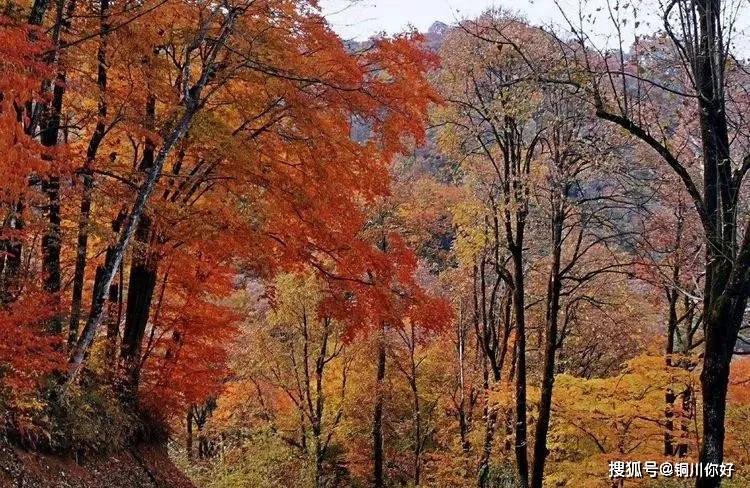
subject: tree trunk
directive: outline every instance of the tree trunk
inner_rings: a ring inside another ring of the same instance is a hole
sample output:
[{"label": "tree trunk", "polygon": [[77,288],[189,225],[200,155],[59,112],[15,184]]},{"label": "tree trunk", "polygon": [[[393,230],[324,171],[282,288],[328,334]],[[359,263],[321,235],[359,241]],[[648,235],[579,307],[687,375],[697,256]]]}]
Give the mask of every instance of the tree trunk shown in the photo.
[{"label": "tree trunk", "polygon": [[463,319],[462,315],[457,322],[457,354],[460,397],[458,408],[459,434],[463,453],[468,453],[471,446],[468,438],[469,428],[469,416],[466,411],[467,407],[465,376],[466,332]]},{"label": "tree trunk", "polygon": [[60,197],[59,190],[60,181],[58,176],[51,176],[43,181],[42,188],[48,199],[47,211],[48,225],[45,233],[42,238],[42,247],[43,253],[42,260],[43,276],[43,289],[53,297],[55,305],[55,313],[49,323],[50,332],[58,334],[63,332],[63,319],[60,308],[61,274],[60,263],[61,237]]},{"label": "tree trunk", "polygon": [[677,446],[677,456],[681,458],[687,457],[689,444],[688,439],[691,419],[694,414],[694,408],[693,392],[691,387],[688,387],[682,395],[682,412],[680,421],[681,429],[681,438]]},{"label": "tree trunk", "polygon": [[[735,189],[732,185],[728,130],[723,92],[723,41],[720,28],[722,12],[720,0],[702,0],[697,3],[699,31],[698,50],[695,61],[695,74],[698,97],[704,168],[704,199],[708,223],[708,237],[704,302],[705,332],[704,362],[701,377],[703,404],[703,440],[699,460],[703,464],[723,462],[726,402],[731,358],[748,293],[746,285],[735,297],[732,266],[735,272],[748,269],[746,263],[734,261],[736,256],[736,237],[735,232],[736,210]],[[714,488],[719,486],[722,480],[718,477],[696,479],[696,488]],[[744,239],[743,247],[749,245]]]},{"label": "tree trunk", "polygon": [[[677,314],[677,305],[678,295],[675,289],[667,289],[668,309],[669,309],[668,316],[666,354],[666,365],[669,367],[673,366],[674,342],[674,337],[676,332],[678,319]],[[664,456],[672,456],[675,454],[674,443],[674,405],[676,396],[672,388],[667,388],[665,392],[665,421],[664,444]],[[678,266],[674,266],[673,278],[678,275]],[[678,286],[675,280],[674,286]]]},{"label": "tree trunk", "polygon": [[93,178],[89,171],[84,167],[83,182],[83,193],[80,208],[74,273],[68,336],[68,347],[72,346],[78,338],[84,284],[88,250],[88,240],[91,204],[91,198],[93,187]]},{"label": "tree trunk", "polygon": [[[42,178],[42,190],[47,198],[46,212],[48,223],[42,238],[42,253],[43,289],[53,297],[56,308],[55,313],[49,323],[50,332],[57,334],[63,331],[63,320],[60,308],[61,274],[60,264],[61,242],[60,191],[60,178],[57,170],[51,166],[49,174]],[[57,0],[55,25],[53,29],[53,37],[54,49],[49,61],[54,65],[57,72],[53,82],[51,103],[42,110],[42,119],[40,125],[40,143],[47,148],[52,148],[58,146],[63,99],[65,90],[65,74],[58,65],[60,48],[65,0]],[[52,163],[52,157],[47,154],[42,157]]]},{"label": "tree trunk", "polygon": [[[727,329],[731,328],[726,315],[721,313],[716,313],[707,319],[704,361],[701,377],[703,404],[703,437],[699,460],[705,465],[709,463],[719,464],[723,463],[723,451],[724,447],[726,403],[729,380],[730,364],[734,342]],[[721,485],[721,479],[717,476],[696,478],[696,488],[715,488]],[[724,307],[718,307],[720,312]],[[723,301],[729,301],[723,297]]]},{"label": "tree trunk", "polygon": [[35,0],[32,6],[29,18],[28,23],[32,25],[41,25],[49,5],[49,0]]},{"label": "tree trunk", "polygon": [[323,449],[321,435],[322,434],[321,430],[320,419],[312,427],[314,442],[314,447],[315,477],[314,484],[315,488],[322,488],[323,456]]},{"label": "tree trunk", "polygon": [[381,333],[378,339],[378,353],[376,383],[376,396],[373,417],[372,437],[373,447],[373,486],[376,488],[384,488],[384,452],[383,429],[384,381],[385,376],[386,362],[386,352],[384,332],[384,328],[381,328]]},{"label": "tree trunk", "polygon": [[414,443],[413,476],[414,486],[418,487],[420,483],[422,463],[422,441],[421,406],[416,375],[416,365],[414,361],[414,352],[412,349],[412,375],[410,379],[410,386],[412,394],[413,406],[413,421]]},{"label": "tree trunk", "polygon": [[[2,272],[0,286],[0,304],[7,304],[17,300],[18,282],[18,274],[20,270],[23,251],[23,242],[15,238],[2,240],[2,246],[4,253],[2,260]],[[49,0],[34,0],[27,23],[34,26],[41,26],[49,6]],[[16,202],[11,204],[9,222],[10,230],[21,230],[24,226],[23,214],[24,201],[20,199]],[[34,105],[30,101],[27,105],[28,118],[32,121],[24,129],[27,134],[32,135],[36,130],[34,113],[35,109]]]},{"label": "tree trunk", "polygon": [[118,284],[113,283],[110,287],[109,291],[107,309],[107,313],[105,321],[106,325],[106,338],[107,342],[106,353],[106,360],[111,373],[116,373],[117,342],[119,333],[120,318],[117,307],[121,290]]},{"label": "tree trunk", "polygon": [[676,398],[674,391],[670,388],[667,388],[665,392],[665,421],[664,444],[664,456],[672,456],[675,454],[674,443],[674,405]]},{"label": "tree trunk", "polygon": [[148,321],[157,279],[157,258],[151,250],[152,233],[150,219],[144,215],[139,224],[136,234],[136,243],[131,263],[128,287],[128,294],[121,350],[121,357],[127,374],[128,388],[133,399],[138,385],[141,345]]},{"label": "tree trunk", "polygon": [[192,405],[188,408],[188,412],[186,418],[186,447],[187,455],[188,459],[193,459],[193,407]]},{"label": "tree trunk", "polygon": [[[119,299],[119,294],[122,287],[114,283],[109,285],[108,294],[108,301],[104,309],[106,315],[105,320],[107,328],[107,343],[105,351],[105,360],[114,375],[117,355],[116,349],[116,345],[119,332],[119,309],[117,315],[117,320],[113,321],[113,302]],[[111,230],[115,235],[120,232],[124,217],[124,210],[121,210],[119,214],[111,223]],[[104,265],[99,265],[95,271],[94,286],[94,290],[98,289],[103,278],[104,269]],[[111,244],[106,250],[105,255],[105,263],[111,259],[114,249]],[[122,270],[121,265],[119,271],[121,276]]]},{"label": "tree trunk", "polygon": [[[130,267],[126,316],[121,349],[121,357],[124,369],[126,381],[126,395],[131,400],[135,400],[138,384],[141,344],[147,325],[150,313],[150,308],[156,284],[156,274],[157,258],[151,251],[151,244],[154,237],[152,221],[148,215],[143,215],[137,227],[135,234],[135,243]],[[154,164],[155,144],[151,137],[146,137],[143,155],[138,170],[147,174]],[[156,97],[152,94],[148,94],[145,110],[145,125],[147,129],[154,130],[156,113]]]},{"label": "tree trunk", "polygon": [[[324,328],[324,332],[321,339],[321,344],[315,362],[315,401],[311,413],[311,425],[314,441],[315,481],[315,488],[322,488],[323,484],[323,464],[325,452],[327,445],[323,446],[323,420],[325,413],[325,395],[323,385],[325,369],[328,358],[328,340],[330,332],[330,322],[328,318],[323,319]],[[307,329],[307,319],[305,314],[304,318],[305,354],[304,360],[306,369],[308,360],[307,353],[307,342],[309,337]],[[307,390],[309,396],[309,385]],[[312,405],[311,401],[308,405]]]},{"label": "tree trunk", "polygon": [[108,24],[108,16],[109,0],[100,0],[100,26],[101,32],[97,55],[98,68],[97,73],[97,84],[99,92],[98,113],[98,120],[87,150],[86,158],[81,173],[83,191],[80,208],[76,254],[69,326],[68,344],[70,348],[77,340],[82,304],[82,300],[87,260],[89,227],[93,188],[94,184],[91,165],[92,167],[99,147],[105,135],[106,123],[108,108],[106,97],[107,75],[106,57]]},{"label": "tree trunk", "polygon": [[[11,237],[2,241],[4,254],[2,257],[2,273],[0,276],[0,305],[10,304],[17,299],[19,287],[19,275],[21,268],[23,249],[22,242],[15,237]],[[11,205],[8,227],[13,231],[19,231],[23,229],[24,225],[24,221],[22,217],[23,209],[23,205],[20,201]]]},{"label": "tree trunk", "polygon": [[[729,371],[729,361],[711,357],[706,353],[701,379],[703,402],[703,441],[699,459],[705,465],[709,463],[721,464],[723,460],[723,453],[725,430],[726,399],[727,395]],[[721,479],[717,477],[703,477],[696,480],[696,488],[715,488],[721,485]]]},{"label": "tree trunk", "polygon": [[552,224],[553,232],[552,238],[553,252],[548,284],[547,297],[546,323],[547,327],[545,342],[544,357],[538,418],[535,431],[534,449],[531,484],[532,488],[542,488],[544,476],[544,468],[548,452],[547,445],[547,437],[550,423],[553,391],[555,375],[555,358],[558,345],[558,321],[560,309],[561,283],[560,269],[561,263],[563,218],[563,209],[557,207],[553,212],[553,220]]},{"label": "tree trunk", "polygon": [[479,464],[479,470],[478,485],[480,488],[484,488],[488,487],[491,464],[490,462],[491,458],[494,435],[496,430],[498,415],[497,409],[490,407],[486,417],[486,425],[482,448],[482,453]]}]

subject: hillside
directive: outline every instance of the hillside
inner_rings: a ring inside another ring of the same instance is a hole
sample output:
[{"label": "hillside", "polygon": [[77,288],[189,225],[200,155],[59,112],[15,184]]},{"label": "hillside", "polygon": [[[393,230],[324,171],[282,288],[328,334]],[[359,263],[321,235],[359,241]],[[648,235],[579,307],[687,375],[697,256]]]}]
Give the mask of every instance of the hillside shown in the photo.
[{"label": "hillside", "polygon": [[164,448],[143,447],[104,457],[87,459],[79,465],[73,459],[21,450],[4,444],[0,449],[0,488],[191,488],[195,487],[170,461]]}]

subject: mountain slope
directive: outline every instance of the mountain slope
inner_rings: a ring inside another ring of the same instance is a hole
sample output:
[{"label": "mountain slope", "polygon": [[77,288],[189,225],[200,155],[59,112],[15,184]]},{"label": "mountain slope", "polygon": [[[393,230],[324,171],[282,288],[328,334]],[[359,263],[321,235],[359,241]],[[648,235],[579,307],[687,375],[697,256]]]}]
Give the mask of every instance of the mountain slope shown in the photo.
[{"label": "mountain slope", "polygon": [[0,449],[0,488],[194,488],[193,484],[173,465],[164,448],[141,447],[110,456],[87,459],[79,465],[73,459],[21,450],[5,444]]}]

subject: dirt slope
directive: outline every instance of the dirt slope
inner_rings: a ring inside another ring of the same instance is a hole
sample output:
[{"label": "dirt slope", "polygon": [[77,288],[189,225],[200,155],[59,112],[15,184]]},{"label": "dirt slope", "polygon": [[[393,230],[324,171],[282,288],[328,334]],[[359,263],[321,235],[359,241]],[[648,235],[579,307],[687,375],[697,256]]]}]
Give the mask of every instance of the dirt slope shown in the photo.
[{"label": "dirt slope", "polygon": [[105,457],[88,459],[80,465],[71,459],[31,452],[4,445],[0,449],[0,488],[195,488],[185,475],[180,472],[169,459],[164,448],[143,447]]}]

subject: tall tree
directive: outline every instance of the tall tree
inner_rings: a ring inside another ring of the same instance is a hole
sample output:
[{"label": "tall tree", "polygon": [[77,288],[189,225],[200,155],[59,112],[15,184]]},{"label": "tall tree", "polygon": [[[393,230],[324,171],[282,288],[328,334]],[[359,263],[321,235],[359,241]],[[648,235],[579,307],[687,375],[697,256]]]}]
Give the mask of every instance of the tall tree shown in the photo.
[{"label": "tall tree", "polygon": [[[622,128],[656,152],[678,177],[689,196],[702,225],[706,268],[702,301],[705,341],[701,379],[703,400],[703,440],[700,457],[702,463],[719,463],[723,461],[726,403],[730,366],[750,291],[750,224],[738,234],[737,227],[742,201],[742,186],[750,161],[742,148],[742,140],[734,137],[734,121],[741,119],[741,114],[732,112],[738,94],[732,91],[733,64],[730,50],[733,24],[720,0],[703,0],[695,2],[674,1],[665,5],[662,13],[664,32],[669,40],[669,52],[679,69],[680,77],[668,80],[648,52],[642,52],[637,44],[633,48],[633,56],[625,56],[626,46],[620,45],[619,53],[609,54],[595,50],[585,30],[576,29],[575,55],[586,77],[585,89],[598,117]],[[669,140],[674,121],[664,122],[665,112],[649,111],[655,101],[666,98],[681,99],[697,120],[699,128],[701,168],[695,168],[681,147]],[[717,487],[722,480],[717,476],[697,478],[696,487]],[[624,19],[613,15],[621,44]]]}]

